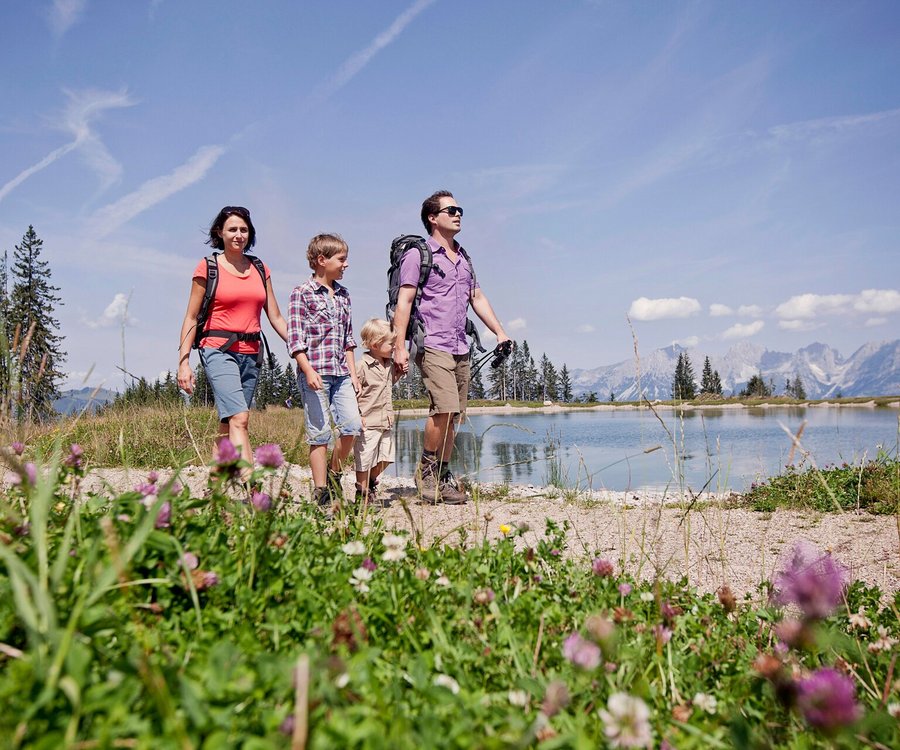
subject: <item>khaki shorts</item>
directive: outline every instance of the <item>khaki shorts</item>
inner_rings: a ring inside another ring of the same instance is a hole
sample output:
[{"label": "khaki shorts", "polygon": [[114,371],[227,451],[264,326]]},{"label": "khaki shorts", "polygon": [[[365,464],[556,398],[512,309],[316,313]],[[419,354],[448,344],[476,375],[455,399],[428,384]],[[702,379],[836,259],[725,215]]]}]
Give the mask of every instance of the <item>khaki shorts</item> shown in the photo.
[{"label": "khaki shorts", "polygon": [[463,415],[466,409],[470,377],[470,354],[455,355],[442,351],[426,348],[423,355],[417,361],[422,374],[424,384],[430,399],[430,415],[447,413]]},{"label": "khaki shorts", "polygon": [[395,448],[393,430],[380,428],[364,428],[354,442],[354,449],[355,471],[363,472],[368,471],[380,463],[393,463],[395,459]]}]

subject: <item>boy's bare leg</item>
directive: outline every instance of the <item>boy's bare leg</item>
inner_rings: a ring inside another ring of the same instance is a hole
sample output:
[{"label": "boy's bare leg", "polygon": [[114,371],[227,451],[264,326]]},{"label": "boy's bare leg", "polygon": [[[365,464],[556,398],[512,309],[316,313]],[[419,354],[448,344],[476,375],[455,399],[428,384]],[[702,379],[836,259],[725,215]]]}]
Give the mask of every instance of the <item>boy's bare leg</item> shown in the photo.
[{"label": "boy's bare leg", "polygon": [[352,435],[342,435],[337,441],[331,457],[330,468],[333,473],[341,473],[345,462],[352,450],[354,441],[356,436]]},{"label": "boy's bare leg", "polygon": [[309,451],[309,460],[312,473],[314,485],[318,488],[326,486],[327,474],[327,445],[311,445]]}]

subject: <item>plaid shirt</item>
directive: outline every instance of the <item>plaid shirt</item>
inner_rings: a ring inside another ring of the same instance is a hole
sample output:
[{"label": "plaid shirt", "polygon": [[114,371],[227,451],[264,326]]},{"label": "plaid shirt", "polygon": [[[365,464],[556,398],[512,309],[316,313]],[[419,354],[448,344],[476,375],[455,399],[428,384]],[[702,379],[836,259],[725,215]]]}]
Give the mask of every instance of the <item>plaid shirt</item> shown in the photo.
[{"label": "plaid shirt", "polygon": [[304,352],[314,370],[320,375],[340,376],[349,374],[345,352],[356,347],[353,339],[350,296],[348,290],[339,283],[334,282],[334,295],[330,295],[330,289],[311,278],[294,288],[291,294],[288,311],[288,348],[292,358],[300,352]]}]

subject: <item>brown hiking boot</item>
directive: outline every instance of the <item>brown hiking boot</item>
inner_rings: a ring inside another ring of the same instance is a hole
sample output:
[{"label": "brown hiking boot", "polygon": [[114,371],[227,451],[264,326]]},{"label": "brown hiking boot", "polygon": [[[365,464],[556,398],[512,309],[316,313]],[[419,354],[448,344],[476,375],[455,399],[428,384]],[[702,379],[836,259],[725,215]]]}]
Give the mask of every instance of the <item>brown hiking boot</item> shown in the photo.
[{"label": "brown hiking boot", "polygon": [[423,501],[432,504],[441,503],[451,505],[465,504],[468,499],[466,495],[458,489],[452,481],[446,481],[438,478],[436,462],[432,463],[421,462],[417,469],[415,478],[418,491]]}]

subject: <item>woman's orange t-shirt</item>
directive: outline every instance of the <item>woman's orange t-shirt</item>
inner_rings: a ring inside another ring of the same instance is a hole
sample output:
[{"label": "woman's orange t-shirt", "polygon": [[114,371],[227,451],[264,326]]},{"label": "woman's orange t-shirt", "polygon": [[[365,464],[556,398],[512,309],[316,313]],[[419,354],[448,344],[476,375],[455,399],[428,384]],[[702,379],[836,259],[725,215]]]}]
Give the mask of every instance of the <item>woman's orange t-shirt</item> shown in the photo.
[{"label": "woman's orange t-shirt", "polygon": [[[220,264],[218,283],[207,322],[204,327],[207,330],[220,330],[245,333],[253,333],[261,330],[260,316],[267,299],[266,290],[256,269],[251,264],[246,277],[238,277],[228,272]],[[257,354],[259,350],[259,342],[244,342],[238,341],[228,349],[232,352],[246,354]],[[212,336],[201,339],[200,346],[217,348],[225,343],[227,338]],[[207,265],[205,257],[195,268],[193,280],[206,281]],[[267,281],[270,277],[269,268],[263,263]]]}]

